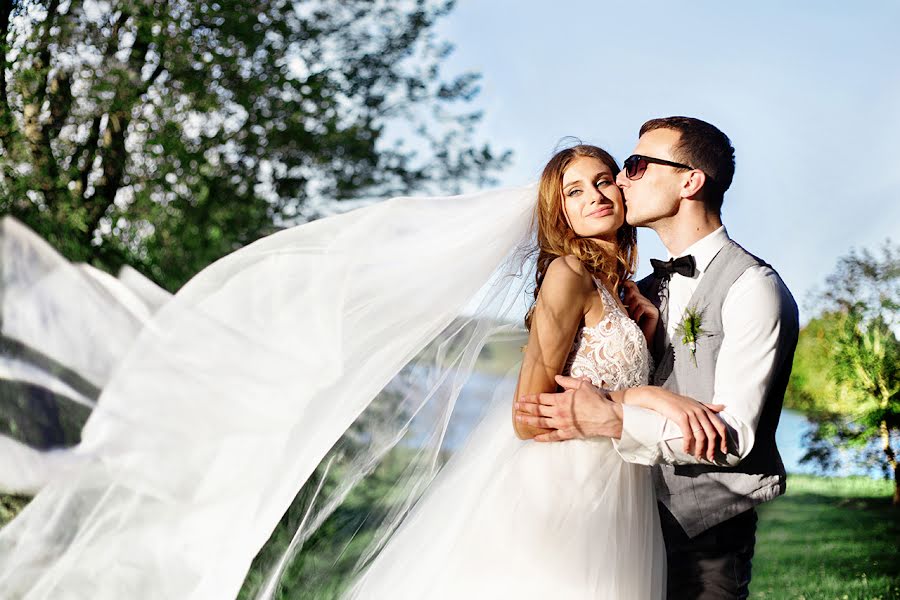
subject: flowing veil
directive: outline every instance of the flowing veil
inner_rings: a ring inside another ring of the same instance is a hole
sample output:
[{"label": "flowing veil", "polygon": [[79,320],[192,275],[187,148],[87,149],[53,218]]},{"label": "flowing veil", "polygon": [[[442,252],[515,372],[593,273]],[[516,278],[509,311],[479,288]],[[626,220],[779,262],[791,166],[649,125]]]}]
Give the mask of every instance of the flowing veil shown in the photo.
[{"label": "flowing veil", "polygon": [[116,364],[134,341],[141,328],[172,295],[129,267],[125,267],[114,277],[89,265],[69,263],[48,244],[12,217],[4,217],[0,222],[0,419],[0,492],[32,495],[59,471],[69,469],[77,453],[65,451],[78,442],[83,425]]},{"label": "flowing veil", "polygon": [[[77,443],[66,450],[67,466],[42,477],[38,492],[25,509],[0,531],[0,589],[11,598],[233,598],[239,594],[270,599],[287,579],[300,579],[304,597],[337,597],[363,571],[410,510],[465,432],[455,433],[461,391],[478,383],[473,370],[492,348],[521,346],[526,287],[531,283],[535,186],[450,197],[397,198],[275,233],[223,258],[198,274],[170,299],[132,275],[115,284],[76,265],[44,265],[42,255],[27,250],[32,239],[5,221],[3,248],[2,335],[14,348],[27,347],[49,360],[36,382],[92,409]],[[512,353],[494,382],[481,391],[486,406],[495,392],[510,402],[517,363]],[[0,462],[15,463],[15,453],[0,446]],[[285,539],[270,539],[281,521]],[[245,581],[253,563],[255,579]]]}]

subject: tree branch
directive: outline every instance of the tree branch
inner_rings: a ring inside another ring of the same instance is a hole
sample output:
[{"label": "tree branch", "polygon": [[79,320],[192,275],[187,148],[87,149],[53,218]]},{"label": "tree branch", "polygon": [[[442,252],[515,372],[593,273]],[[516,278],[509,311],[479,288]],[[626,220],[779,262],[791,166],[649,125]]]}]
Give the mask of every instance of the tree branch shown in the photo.
[{"label": "tree branch", "polygon": [[7,39],[9,31],[9,25],[12,8],[12,3],[4,1],[0,7],[0,106],[3,110],[5,115],[9,113],[9,107],[6,74],[6,69],[7,61],[6,57],[7,47]]},{"label": "tree branch", "polygon": [[79,188],[81,203],[83,205],[86,199],[89,176],[92,168],[98,147],[98,143],[100,135],[100,130],[101,116],[94,116],[88,137],[83,146],[79,148],[75,155],[75,160],[79,161],[82,155],[87,154],[80,168],[79,179]]},{"label": "tree branch", "polygon": [[44,128],[47,132],[48,138],[56,138],[64,125],[68,117],[72,106],[73,98],[69,76],[67,72],[60,69],[49,83],[49,116],[45,124]]},{"label": "tree branch", "polygon": [[37,67],[42,72],[39,86],[36,91],[36,103],[38,111],[40,111],[46,96],[50,69],[51,56],[50,51],[51,30],[59,7],[59,0],[51,0],[47,10],[48,12],[44,25],[43,33],[38,54],[38,62]]},{"label": "tree branch", "polygon": [[[140,74],[144,67],[153,37],[151,24],[153,17],[152,5],[142,4],[138,11],[135,38],[127,64],[127,79],[119,81],[108,116],[100,152],[102,159],[102,176],[96,187],[96,192],[90,199],[88,209],[88,227],[86,233],[90,238],[108,209],[112,206],[123,181],[128,157],[125,143],[133,106],[162,71],[162,55],[159,63],[150,78],[141,85],[136,85],[140,80]],[[90,165],[84,165],[89,170]]]},{"label": "tree branch", "polygon": [[13,119],[9,102],[6,76],[7,60],[7,39],[9,32],[9,25],[12,8],[12,2],[4,1],[0,7],[0,140],[7,155],[11,153],[11,146],[10,139],[13,127]]},{"label": "tree branch", "polygon": [[163,48],[160,48],[160,53],[159,62],[143,85],[139,94],[137,94],[137,98],[141,97],[145,94],[165,69],[164,66],[164,53]]},{"label": "tree branch", "polygon": [[51,31],[59,6],[59,0],[51,0],[41,37],[35,67],[38,74],[38,85],[32,90],[33,95],[24,105],[24,119],[25,137],[29,144],[34,163],[39,172],[37,176],[38,183],[49,204],[55,203],[60,186],[58,162],[53,154],[49,132],[41,122],[41,112],[47,91],[51,57],[50,50]]},{"label": "tree branch", "polygon": [[[88,136],[84,143],[77,148],[73,156],[73,163],[79,170],[78,179],[81,204],[84,205],[87,195],[88,180],[99,148],[98,144],[100,139],[100,126],[104,112],[100,110],[100,114],[94,115]],[[130,16],[125,10],[120,10],[112,26],[112,30],[105,48],[103,64],[107,64],[119,49],[119,38],[121,30]],[[96,72],[93,80],[96,84]]]}]

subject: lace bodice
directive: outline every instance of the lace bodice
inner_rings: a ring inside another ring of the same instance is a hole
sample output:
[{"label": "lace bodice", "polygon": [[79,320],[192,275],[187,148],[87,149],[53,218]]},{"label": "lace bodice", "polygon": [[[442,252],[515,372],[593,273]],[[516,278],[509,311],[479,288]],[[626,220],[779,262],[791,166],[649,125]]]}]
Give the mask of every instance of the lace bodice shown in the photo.
[{"label": "lace bodice", "polygon": [[632,319],[624,312],[604,285],[598,284],[606,312],[600,322],[593,326],[580,328],[576,335],[572,350],[566,362],[566,373],[574,377],[588,377],[595,386],[610,389],[618,389],[648,384],[650,359],[646,341],[640,329]]}]

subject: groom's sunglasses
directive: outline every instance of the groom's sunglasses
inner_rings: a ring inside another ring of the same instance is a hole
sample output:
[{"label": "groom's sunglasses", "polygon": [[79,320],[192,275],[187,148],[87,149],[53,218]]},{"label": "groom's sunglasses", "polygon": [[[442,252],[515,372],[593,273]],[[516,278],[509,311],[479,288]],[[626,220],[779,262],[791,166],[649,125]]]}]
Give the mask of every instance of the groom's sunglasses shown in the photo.
[{"label": "groom's sunglasses", "polygon": [[623,164],[626,176],[629,180],[637,180],[641,178],[650,163],[658,164],[683,169],[693,170],[695,168],[684,164],[642,155],[635,154],[628,157]]}]

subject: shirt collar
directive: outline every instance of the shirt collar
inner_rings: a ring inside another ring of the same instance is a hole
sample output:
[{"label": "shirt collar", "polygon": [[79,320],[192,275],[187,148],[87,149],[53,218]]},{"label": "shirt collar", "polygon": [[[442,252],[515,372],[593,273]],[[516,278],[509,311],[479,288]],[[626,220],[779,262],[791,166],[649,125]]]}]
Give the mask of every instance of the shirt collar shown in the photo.
[{"label": "shirt collar", "polygon": [[[678,257],[688,255],[694,256],[697,273],[703,273],[720,250],[730,239],[724,225],[714,231],[708,234],[684,250]],[[669,258],[677,258],[670,254]]]}]

